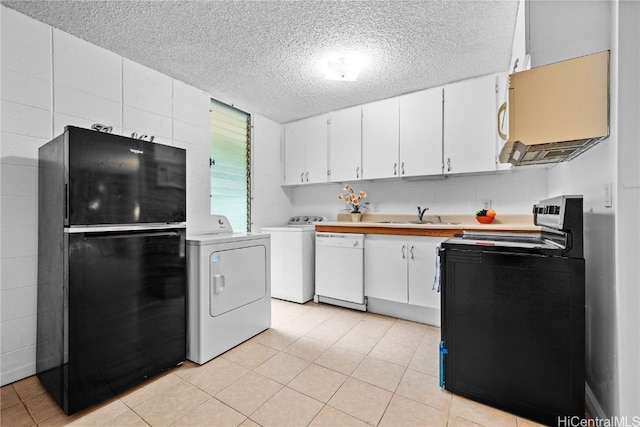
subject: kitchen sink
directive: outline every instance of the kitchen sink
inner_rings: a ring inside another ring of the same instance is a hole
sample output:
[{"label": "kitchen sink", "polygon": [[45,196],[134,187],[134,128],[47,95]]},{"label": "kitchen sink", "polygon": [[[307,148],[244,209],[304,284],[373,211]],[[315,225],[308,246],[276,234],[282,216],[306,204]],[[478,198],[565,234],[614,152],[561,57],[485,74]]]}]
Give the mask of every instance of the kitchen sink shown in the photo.
[{"label": "kitchen sink", "polygon": [[375,221],[376,223],[387,224],[431,224],[434,222],[426,221]]},{"label": "kitchen sink", "polygon": [[461,223],[459,222],[443,222],[423,221],[419,221],[416,220],[412,221],[376,221],[376,223],[387,224],[418,224],[439,225],[458,225]]}]

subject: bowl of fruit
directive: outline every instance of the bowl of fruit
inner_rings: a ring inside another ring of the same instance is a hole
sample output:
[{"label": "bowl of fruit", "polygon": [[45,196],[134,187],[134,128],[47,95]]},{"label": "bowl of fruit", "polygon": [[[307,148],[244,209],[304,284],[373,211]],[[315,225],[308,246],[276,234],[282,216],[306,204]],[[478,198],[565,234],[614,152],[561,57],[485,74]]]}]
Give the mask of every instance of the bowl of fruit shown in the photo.
[{"label": "bowl of fruit", "polygon": [[477,221],[483,224],[487,224],[491,223],[494,219],[496,215],[496,211],[492,209],[483,209],[476,212],[476,217]]}]

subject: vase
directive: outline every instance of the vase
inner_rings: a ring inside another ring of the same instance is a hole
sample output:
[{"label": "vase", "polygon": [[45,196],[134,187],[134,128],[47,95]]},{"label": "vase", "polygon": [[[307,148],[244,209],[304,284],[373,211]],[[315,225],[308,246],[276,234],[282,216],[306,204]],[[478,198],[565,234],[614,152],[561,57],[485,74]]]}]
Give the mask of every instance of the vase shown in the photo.
[{"label": "vase", "polygon": [[360,222],[361,220],[362,214],[360,213],[351,213],[351,218],[352,222]]}]

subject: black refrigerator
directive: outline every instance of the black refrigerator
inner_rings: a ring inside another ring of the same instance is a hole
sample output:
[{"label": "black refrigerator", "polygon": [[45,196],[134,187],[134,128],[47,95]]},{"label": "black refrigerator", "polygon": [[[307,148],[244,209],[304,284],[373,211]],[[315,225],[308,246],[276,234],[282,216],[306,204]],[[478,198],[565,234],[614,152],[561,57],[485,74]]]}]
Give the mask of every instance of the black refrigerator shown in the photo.
[{"label": "black refrigerator", "polygon": [[186,355],[186,154],[184,149],[67,125],[65,133],[39,148],[38,306],[36,371],[38,378],[66,414],[71,414],[119,393],[151,376],[182,363]]}]

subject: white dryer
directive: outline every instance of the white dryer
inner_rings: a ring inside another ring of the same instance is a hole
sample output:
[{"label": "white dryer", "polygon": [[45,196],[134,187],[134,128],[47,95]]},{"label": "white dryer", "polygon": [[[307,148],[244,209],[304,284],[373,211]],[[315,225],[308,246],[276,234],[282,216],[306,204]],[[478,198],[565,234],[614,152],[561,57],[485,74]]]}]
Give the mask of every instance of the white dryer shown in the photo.
[{"label": "white dryer", "polygon": [[187,358],[195,363],[202,364],[269,328],[271,324],[270,248],[270,236],[266,234],[234,233],[227,218],[223,216],[214,216],[215,228],[212,232],[206,234],[188,235],[186,240],[188,267]]},{"label": "white dryer", "polygon": [[327,221],[325,216],[295,216],[290,218],[286,226],[265,227],[260,231],[271,234],[272,255],[271,260],[271,274],[272,296],[274,298],[300,303],[304,303],[313,299],[315,292],[315,227],[313,223]]}]

